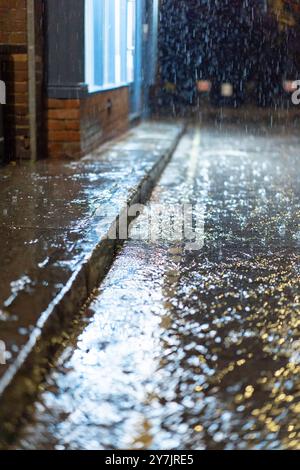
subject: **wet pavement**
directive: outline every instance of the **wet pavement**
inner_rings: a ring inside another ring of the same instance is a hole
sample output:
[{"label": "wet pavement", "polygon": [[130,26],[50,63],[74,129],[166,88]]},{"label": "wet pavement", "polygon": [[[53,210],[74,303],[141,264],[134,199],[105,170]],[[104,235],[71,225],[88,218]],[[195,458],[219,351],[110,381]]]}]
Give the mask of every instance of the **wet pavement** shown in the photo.
[{"label": "wet pavement", "polygon": [[[0,265],[0,341],[5,343],[6,353],[6,365],[0,363],[0,397],[24,363],[40,336],[49,327],[51,335],[62,328],[65,320],[84,303],[112,261],[115,248],[114,244],[104,243],[105,236],[118,215],[121,208],[133,199],[145,198],[166,163],[166,159],[174,147],[182,129],[180,124],[145,122],[116,141],[111,142],[79,161],[42,161],[34,165],[8,166],[0,170],[0,242],[1,246]],[[0,403],[0,416],[11,408]],[[19,403],[22,399],[14,397],[12,403]]]},{"label": "wet pavement", "polygon": [[157,229],[163,231],[156,241],[137,240],[136,233],[146,233],[146,216],[141,215],[132,231],[132,237],[120,251],[112,268],[89,307],[76,316],[73,334],[66,338],[65,347],[47,380],[40,388],[40,395],[31,411],[32,417],[19,430],[20,434],[13,448],[32,449],[300,449],[300,301],[299,280],[300,215],[299,136],[296,129],[225,125],[219,128],[191,127],[184,137],[153,195],[150,204],[176,205],[188,202],[202,208],[204,216],[204,247],[190,252],[185,242],[165,240],[163,222]]}]

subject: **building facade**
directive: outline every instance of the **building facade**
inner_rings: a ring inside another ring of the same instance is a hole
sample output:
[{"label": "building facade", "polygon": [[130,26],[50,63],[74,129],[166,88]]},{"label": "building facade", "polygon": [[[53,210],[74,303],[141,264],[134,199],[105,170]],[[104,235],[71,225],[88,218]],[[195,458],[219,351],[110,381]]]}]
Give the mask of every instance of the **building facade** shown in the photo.
[{"label": "building facade", "polygon": [[155,77],[158,6],[158,0],[0,0],[0,80],[4,81],[7,91],[7,104],[2,106],[5,142],[5,156],[7,160],[30,159],[34,160],[47,156],[51,158],[77,158],[89,152],[106,140],[126,130],[131,121],[145,115],[148,89]]}]

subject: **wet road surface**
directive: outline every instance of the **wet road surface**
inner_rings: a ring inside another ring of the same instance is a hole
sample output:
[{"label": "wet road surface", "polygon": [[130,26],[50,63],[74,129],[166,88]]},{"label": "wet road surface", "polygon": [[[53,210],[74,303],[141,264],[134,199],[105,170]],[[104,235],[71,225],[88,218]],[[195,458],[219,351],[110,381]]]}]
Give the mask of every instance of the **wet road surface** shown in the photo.
[{"label": "wet road surface", "polygon": [[[90,294],[113,257],[114,245],[106,247],[105,256],[101,256],[101,243],[119,213],[121,207],[141,192],[144,198],[150,189],[147,183],[155,180],[182,131],[182,124],[150,121],[141,123],[119,138],[102,146],[79,161],[53,160],[41,160],[33,166],[29,164],[9,165],[0,170],[0,340],[5,343],[7,364],[0,364],[0,442],[1,446],[3,414],[11,405],[3,405],[2,394],[39,336],[41,331],[45,332],[45,323],[50,322],[53,330],[62,328],[61,322],[67,320],[69,311],[73,319],[73,312],[80,308]],[[58,325],[54,313],[56,306],[61,309]],[[12,420],[10,415],[9,429]]]},{"label": "wet road surface", "polygon": [[88,309],[81,313],[77,336],[66,340],[65,349],[41,390],[30,421],[21,429],[17,448],[58,449],[300,449],[300,300],[299,279],[300,213],[299,138],[296,132],[282,129],[258,130],[229,126],[219,129],[191,127],[183,138],[171,162],[154,192],[150,204],[197,204],[204,212],[204,246],[197,250],[188,250],[185,242],[165,240],[163,236],[155,241],[136,240],[136,232],[144,234],[146,225],[145,215],[141,215],[132,232],[132,237],[120,251],[114,265]]}]

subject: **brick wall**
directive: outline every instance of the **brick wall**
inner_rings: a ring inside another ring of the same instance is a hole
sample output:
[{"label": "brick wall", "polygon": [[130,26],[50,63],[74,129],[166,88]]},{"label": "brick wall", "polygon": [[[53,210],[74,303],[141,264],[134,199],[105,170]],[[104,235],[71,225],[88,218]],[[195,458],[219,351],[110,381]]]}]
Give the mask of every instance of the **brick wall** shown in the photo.
[{"label": "brick wall", "polygon": [[[0,0],[0,79],[5,80],[7,91],[7,105],[3,107],[4,114],[5,150],[5,155],[7,160],[29,159],[31,155],[30,148],[29,112],[28,99],[28,67],[27,44],[27,0]],[[37,99],[37,109],[38,137],[39,135],[38,147],[40,156],[43,156],[43,145],[44,141],[43,132],[43,112],[42,105],[43,83],[43,0],[36,0],[36,57]]]},{"label": "brick wall", "polygon": [[128,127],[129,104],[128,87],[122,87],[114,90],[92,94],[81,100],[61,100],[48,99],[48,155],[52,158],[79,158],[95,148],[105,141],[116,136],[125,131]]},{"label": "brick wall", "polygon": [[44,37],[45,23],[44,0],[35,0],[35,16],[36,16],[35,30],[36,64],[36,83],[37,131],[37,146],[38,158],[47,158],[46,128],[46,110],[44,104],[45,99],[44,72],[44,64],[45,60],[44,55]]},{"label": "brick wall", "polygon": [[80,126],[80,101],[78,100],[48,99],[47,130],[48,156],[52,158],[77,158],[81,156],[81,150],[80,141],[81,137]]},{"label": "brick wall", "polygon": [[11,45],[26,45],[27,41],[26,18],[26,0],[0,0],[0,44]]},{"label": "brick wall", "polygon": [[[44,25],[45,17],[43,0],[35,0],[36,12],[36,54],[37,110],[38,157],[67,158],[78,158],[92,150],[106,140],[119,134],[128,128],[129,102],[129,92],[127,87],[89,95],[82,100],[47,99],[45,90],[43,86],[44,52]],[[31,155],[30,146],[28,91],[27,21],[27,0],[0,0],[0,79],[5,81],[7,88],[7,105],[3,107],[4,113],[5,135],[5,157],[9,160],[29,159]]]}]

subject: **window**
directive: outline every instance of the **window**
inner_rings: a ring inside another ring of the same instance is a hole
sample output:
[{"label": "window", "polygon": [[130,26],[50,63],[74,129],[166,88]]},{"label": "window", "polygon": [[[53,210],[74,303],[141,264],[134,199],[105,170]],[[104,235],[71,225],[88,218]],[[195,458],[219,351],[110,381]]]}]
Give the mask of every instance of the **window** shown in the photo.
[{"label": "window", "polygon": [[85,27],[85,41],[86,81],[89,86],[90,91],[100,88],[109,88],[134,81],[135,46],[136,36],[136,0],[86,0]]},{"label": "window", "polygon": [[128,9],[127,22],[127,78],[129,82],[134,82],[134,63],[135,49],[136,27],[136,9],[135,0],[128,0],[127,5]]}]

